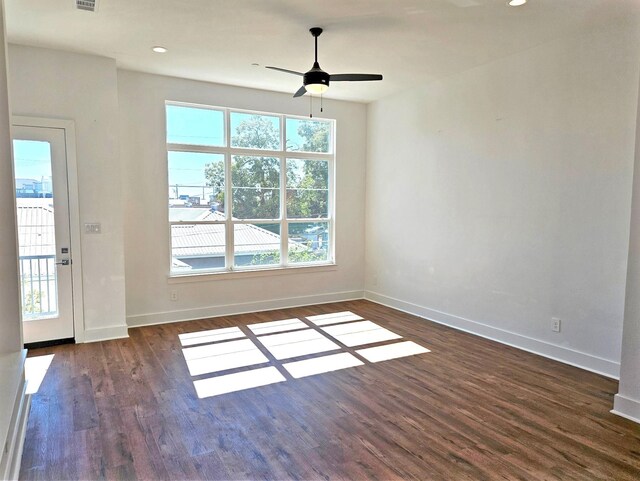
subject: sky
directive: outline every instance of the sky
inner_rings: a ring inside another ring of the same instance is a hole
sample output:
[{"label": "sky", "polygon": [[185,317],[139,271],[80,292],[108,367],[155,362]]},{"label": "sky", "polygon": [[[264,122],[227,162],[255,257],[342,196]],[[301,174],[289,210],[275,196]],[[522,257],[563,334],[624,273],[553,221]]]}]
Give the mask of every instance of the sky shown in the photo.
[{"label": "sky", "polygon": [[[167,105],[167,142],[171,143],[223,147],[226,141],[224,130],[224,111],[219,110],[172,105]],[[204,170],[206,164],[224,161],[224,156],[220,154],[212,154],[170,151],[168,156],[169,168],[169,185],[205,185]],[[286,118],[287,145],[302,145],[305,141],[298,133],[298,124],[306,119]],[[235,132],[239,124],[255,114],[238,112],[231,112],[230,119],[231,132]],[[272,124],[276,130],[280,129],[280,116],[264,115]]]},{"label": "sky", "polygon": [[[195,145],[224,146],[224,112],[219,110],[196,108],[189,108],[167,105],[167,142],[172,143],[182,143]],[[51,151],[49,142],[26,140],[14,140],[15,178],[26,178],[38,180],[51,176]],[[206,164],[225,161],[222,154],[205,154],[186,152],[170,152],[168,157],[170,177],[170,184],[203,185],[205,181],[203,173]],[[287,124],[288,144],[302,145],[304,139],[298,135],[297,124],[302,120],[289,118]],[[234,113],[231,117],[231,128],[234,132],[239,123],[253,114]],[[279,116],[268,116],[276,128],[279,128]]]},{"label": "sky", "polygon": [[20,140],[14,140],[13,144],[15,164],[15,174],[16,178],[25,178],[39,180],[43,177],[51,177],[51,151],[49,143],[42,141]]}]

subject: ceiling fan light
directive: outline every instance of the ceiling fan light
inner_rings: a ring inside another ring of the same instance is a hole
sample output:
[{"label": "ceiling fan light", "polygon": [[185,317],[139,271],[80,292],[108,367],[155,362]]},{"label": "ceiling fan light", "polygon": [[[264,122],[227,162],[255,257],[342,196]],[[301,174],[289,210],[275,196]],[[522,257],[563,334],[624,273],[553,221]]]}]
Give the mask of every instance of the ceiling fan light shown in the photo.
[{"label": "ceiling fan light", "polygon": [[319,95],[324,93],[328,90],[329,86],[325,84],[321,83],[315,83],[311,84],[308,84],[305,86],[307,91],[311,92],[310,93]]},{"label": "ceiling fan light", "polygon": [[515,7],[524,5],[527,1],[528,0],[510,0],[508,3],[509,6],[511,6]]}]

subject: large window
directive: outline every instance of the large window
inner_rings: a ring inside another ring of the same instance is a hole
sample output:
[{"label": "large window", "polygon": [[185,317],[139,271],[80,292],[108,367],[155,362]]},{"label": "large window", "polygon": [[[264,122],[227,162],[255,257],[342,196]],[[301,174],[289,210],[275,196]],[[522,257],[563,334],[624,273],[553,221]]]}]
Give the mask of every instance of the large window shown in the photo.
[{"label": "large window", "polygon": [[242,111],[223,108],[166,103],[168,166],[169,221],[171,233],[171,273],[177,275],[193,273],[235,271],[333,263],[333,223],[334,121],[307,119],[276,114]]}]

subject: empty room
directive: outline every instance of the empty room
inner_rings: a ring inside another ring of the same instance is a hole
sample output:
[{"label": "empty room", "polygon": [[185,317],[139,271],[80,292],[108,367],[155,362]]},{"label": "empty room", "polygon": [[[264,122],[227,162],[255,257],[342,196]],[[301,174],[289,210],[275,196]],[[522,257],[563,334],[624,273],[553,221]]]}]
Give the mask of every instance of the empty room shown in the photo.
[{"label": "empty room", "polygon": [[0,0],[0,425],[0,480],[640,480],[640,1],[627,0]]}]

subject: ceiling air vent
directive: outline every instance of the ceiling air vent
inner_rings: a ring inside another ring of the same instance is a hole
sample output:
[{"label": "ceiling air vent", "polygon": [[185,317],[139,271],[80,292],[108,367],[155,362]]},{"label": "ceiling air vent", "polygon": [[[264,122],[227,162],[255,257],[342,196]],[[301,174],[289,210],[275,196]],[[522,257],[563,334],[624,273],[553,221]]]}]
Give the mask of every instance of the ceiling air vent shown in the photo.
[{"label": "ceiling air vent", "polygon": [[97,10],[99,0],[75,0],[76,5],[77,9],[93,12]]}]

